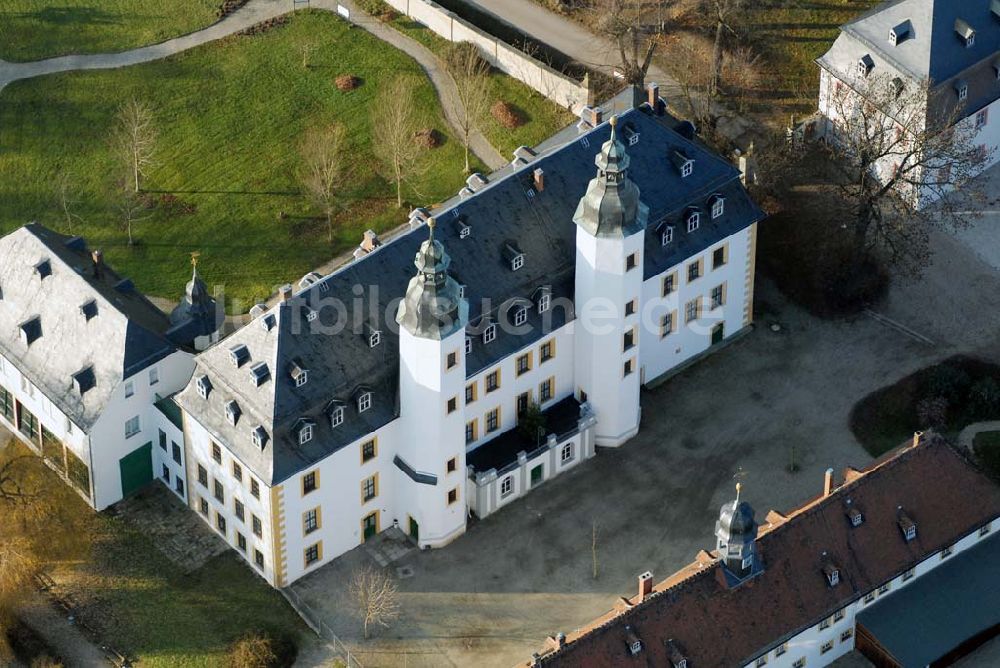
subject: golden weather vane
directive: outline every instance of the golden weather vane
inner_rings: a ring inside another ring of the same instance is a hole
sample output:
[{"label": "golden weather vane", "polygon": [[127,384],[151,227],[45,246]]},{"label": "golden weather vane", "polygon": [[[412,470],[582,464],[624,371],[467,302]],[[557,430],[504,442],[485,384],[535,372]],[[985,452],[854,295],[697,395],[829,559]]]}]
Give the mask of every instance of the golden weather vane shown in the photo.
[{"label": "golden weather vane", "polygon": [[736,472],[734,473],[733,478],[736,482],[735,486],[736,490],[736,503],[738,503],[740,494],[742,489],[742,479],[746,477],[746,472],[741,468],[743,467],[738,467]]},{"label": "golden weather vane", "polygon": [[194,251],[190,253],[191,259],[191,263],[193,267],[196,267],[198,263],[201,254],[200,251]]}]

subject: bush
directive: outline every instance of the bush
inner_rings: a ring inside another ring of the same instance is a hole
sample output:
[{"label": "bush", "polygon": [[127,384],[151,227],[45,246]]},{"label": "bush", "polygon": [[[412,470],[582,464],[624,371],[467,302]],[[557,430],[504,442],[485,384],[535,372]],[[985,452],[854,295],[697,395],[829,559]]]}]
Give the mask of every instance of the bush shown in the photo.
[{"label": "bush", "polygon": [[491,114],[505,129],[514,129],[523,124],[523,119],[516,109],[510,104],[499,99],[491,108]]},{"label": "bush", "polygon": [[916,408],[918,423],[922,428],[942,429],[947,423],[949,401],[944,397],[938,396],[922,399],[917,403]]},{"label": "bush", "polygon": [[976,419],[994,419],[1000,416],[1000,384],[994,378],[986,377],[974,382],[969,391],[969,407]]},{"label": "bush", "polygon": [[343,74],[336,77],[335,82],[336,87],[342,92],[345,92],[353,90],[359,87],[361,83],[359,78],[350,74]]},{"label": "bush", "polygon": [[297,654],[297,649],[294,642],[286,636],[278,635],[268,632],[256,632],[246,634],[235,641],[230,648],[228,659],[228,665],[232,668],[287,668],[293,665]]},{"label": "bush", "polygon": [[974,442],[973,451],[981,466],[996,478],[1000,478],[1000,432],[982,432],[976,435]]},{"label": "bush", "polygon": [[952,404],[958,404],[967,397],[971,384],[971,379],[968,373],[962,369],[946,364],[942,364],[932,369],[922,388],[922,396],[927,397],[942,397]]},{"label": "bush", "polygon": [[435,128],[424,128],[416,133],[414,137],[415,142],[420,146],[427,149],[437,148],[441,143],[441,135]]},{"label": "bush", "polygon": [[442,57],[449,71],[456,72],[465,72],[470,60],[475,62],[477,67],[488,65],[482,55],[479,49],[475,44],[465,41],[460,42],[451,42],[445,48]]}]

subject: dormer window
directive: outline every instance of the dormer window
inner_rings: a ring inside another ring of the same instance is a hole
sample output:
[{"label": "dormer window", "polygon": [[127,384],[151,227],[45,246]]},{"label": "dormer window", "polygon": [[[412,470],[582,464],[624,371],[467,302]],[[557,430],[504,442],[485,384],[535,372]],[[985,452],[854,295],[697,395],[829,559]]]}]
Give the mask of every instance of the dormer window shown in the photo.
[{"label": "dormer window", "polygon": [[199,395],[203,399],[207,399],[211,391],[212,387],[211,380],[205,375],[201,375],[196,381],[196,389]]},{"label": "dormer window", "polygon": [[81,306],[81,312],[87,322],[96,316],[98,312],[98,308],[97,304],[95,300],[90,300]]},{"label": "dormer window", "polygon": [[959,18],[955,20],[954,27],[956,33],[959,39],[962,40],[966,48],[971,48],[975,43],[975,39],[976,35],[975,31],[967,22]]},{"label": "dormer window", "polygon": [[667,225],[662,228],[661,235],[661,245],[666,246],[670,244],[673,240],[674,232],[674,227],[670,225]]},{"label": "dormer window", "polygon": [[369,347],[373,348],[379,345],[381,341],[381,331],[376,329],[366,324],[366,333]]},{"label": "dormer window", "polygon": [[259,362],[250,368],[250,375],[252,381],[257,388],[269,379],[269,368],[265,362]]},{"label": "dormer window", "polygon": [[74,384],[80,395],[82,396],[96,385],[96,378],[92,366],[89,366],[74,374],[73,375]]},{"label": "dormer window", "polygon": [[313,436],[313,423],[303,420],[298,432],[298,439],[299,445],[303,445],[311,440]]},{"label": "dormer window", "polygon": [[512,271],[516,271],[523,267],[524,263],[524,254],[515,246],[511,243],[504,244],[503,253],[504,258],[508,261]]},{"label": "dormer window", "polygon": [[725,199],[720,195],[715,195],[710,199],[711,207],[711,215],[712,219],[716,219],[722,216],[724,212]]},{"label": "dormer window", "polygon": [[526,323],[527,317],[527,308],[523,306],[519,306],[515,308],[514,317],[514,322],[515,326],[520,326]]},{"label": "dormer window", "polygon": [[464,239],[468,238],[471,234],[471,226],[461,220],[457,220],[457,224],[459,232],[459,238]]},{"label": "dormer window", "polygon": [[465,298],[466,296],[466,287],[463,283],[458,286],[458,290],[459,298]]},{"label": "dormer window", "polygon": [[697,230],[700,224],[700,212],[696,210],[688,210],[685,220],[688,234]]},{"label": "dormer window", "polygon": [[244,364],[250,357],[249,351],[246,345],[240,344],[230,348],[230,360],[233,365],[238,368]]},{"label": "dormer window", "polygon": [[917,534],[917,529],[916,524],[904,511],[900,510],[898,516],[898,525],[906,542],[909,542],[915,539]]},{"label": "dormer window", "polygon": [[890,29],[888,35],[888,39],[891,45],[896,46],[906,40],[910,36],[911,28],[911,24],[909,20],[907,20]]},{"label": "dormer window", "polygon": [[268,440],[268,436],[266,431],[263,426],[259,425],[252,430],[251,435],[252,440],[255,446],[261,449],[264,448]]},{"label": "dormer window", "polygon": [[636,146],[639,142],[639,133],[631,123],[627,123],[624,127],[622,133],[627,142],[628,146]]},{"label": "dormer window", "polygon": [[273,327],[275,323],[275,318],[273,314],[265,314],[260,321],[261,328],[265,331],[270,331]]},{"label": "dormer window", "polygon": [[289,372],[289,375],[296,387],[303,387],[308,381],[308,370],[302,367],[302,365],[297,362],[292,362]]},{"label": "dormer window", "polygon": [[360,414],[366,411],[371,407],[372,399],[372,392],[366,391],[361,393],[358,397],[357,402],[357,407]]},{"label": "dormer window", "polygon": [[548,291],[544,291],[539,295],[538,302],[538,312],[543,313],[549,310],[550,306],[551,299],[551,295]]},{"label": "dormer window", "polygon": [[238,404],[235,400],[230,400],[225,405],[225,412],[227,420],[229,423],[235,426],[237,423],[241,414],[241,410]]},{"label": "dormer window", "polygon": [[867,54],[861,58],[858,63],[858,74],[863,77],[867,77],[875,67],[874,60]]},{"label": "dormer window", "polygon": [[311,308],[306,308],[306,318],[308,322],[312,322],[318,319],[318,311]]},{"label": "dormer window", "polygon": [[748,570],[752,567],[753,563],[753,554],[751,553],[747,555],[742,559],[741,567],[744,571]]},{"label": "dormer window", "polygon": [[852,527],[858,527],[862,525],[864,520],[863,514],[857,507],[852,507],[847,511],[847,515],[849,520]]},{"label": "dormer window", "polygon": [[955,82],[955,90],[959,101],[965,101],[968,96],[968,83],[964,80],[960,79]]},{"label": "dormer window", "polygon": [[840,581],[839,570],[838,568],[830,564],[825,564],[823,571],[829,586],[834,587],[838,585]]},{"label": "dormer window", "polygon": [[484,344],[488,344],[495,340],[497,331],[496,324],[490,324],[484,329],[483,334],[483,340]]},{"label": "dormer window", "polygon": [[667,651],[667,655],[671,665],[674,668],[688,668],[687,660],[680,648],[674,640],[671,639],[666,641]]},{"label": "dormer window", "polygon": [[471,354],[472,350],[472,337],[467,335],[465,338],[465,354],[467,355]]},{"label": "dormer window", "polygon": [[48,259],[44,259],[35,265],[35,270],[38,275],[40,279],[44,279],[52,274],[51,264]]},{"label": "dormer window", "polygon": [[905,85],[902,79],[898,77],[895,77],[890,84],[895,98],[899,98],[905,90]]},{"label": "dormer window", "polygon": [[343,405],[334,405],[329,412],[330,424],[333,429],[339,426],[344,422],[345,410]]},{"label": "dormer window", "polygon": [[23,342],[29,346],[42,336],[42,331],[40,317],[36,316],[20,324],[20,335]]}]

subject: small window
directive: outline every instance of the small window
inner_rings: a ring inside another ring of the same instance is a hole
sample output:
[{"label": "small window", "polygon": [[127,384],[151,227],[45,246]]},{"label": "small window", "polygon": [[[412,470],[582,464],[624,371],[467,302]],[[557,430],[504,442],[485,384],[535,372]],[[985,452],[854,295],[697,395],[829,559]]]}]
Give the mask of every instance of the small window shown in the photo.
[{"label": "small window", "polygon": [[341,425],[344,421],[345,411],[343,406],[336,406],[330,413],[330,421],[331,427],[335,428]]},{"label": "small window", "polygon": [[373,439],[367,441],[362,444],[362,463],[365,463],[375,458],[377,453],[375,440]]},{"label": "small window", "polygon": [[712,289],[711,294],[711,309],[715,309],[724,305],[725,293],[724,285],[720,285]]},{"label": "small window", "polygon": [[212,458],[217,464],[221,464],[221,448],[218,444],[213,442],[211,446],[211,450]]},{"label": "small window", "polygon": [[915,576],[915,568],[911,568],[903,573],[902,577],[902,581],[907,581],[911,579]]},{"label": "small window", "polygon": [[687,232],[691,233],[697,230],[700,224],[700,212],[696,211],[692,211],[687,215],[686,220]]},{"label": "small window", "polygon": [[685,306],[685,322],[690,323],[698,318],[700,309],[698,300],[696,299],[688,302]]},{"label": "small window", "polygon": [[843,631],[840,635],[840,641],[845,642],[849,641],[853,635],[853,628],[848,628]]},{"label": "small window", "polygon": [[446,361],[446,369],[450,370],[457,366],[458,362],[458,357],[457,353],[453,351],[447,354]]},{"label": "small window", "polygon": [[245,520],[245,507],[243,503],[237,498],[234,502],[234,506],[235,514],[239,521],[244,522]]},{"label": "small window", "polygon": [[211,389],[211,383],[207,376],[202,375],[196,382],[196,388],[197,392],[202,399],[207,399]]},{"label": "small window", "polygon": [[308,322],[312,322],[318,319],[318,311],[307,307],[306,312],[306,318]]},{"label": "small window", "polygon": [[663,278],[662,289],[662,296],[667,297],[675,291],[676,285],[676,274],[674,273],[668,275]]},{"label": "small window", "polygon": [[448,491],[447,500],[448,506],[458,501],[458,488],[456,487]]},{"label": "small window", "polygon": [[665,337],[674,332],[675,330],[675,320],[673,312],[662,315],[661,319],[660,332],[661,338]]},{"label": "small window", "polygon": [[623,376],[627,376],[631,375],[634,371],[634,360],[630,359],[624,363],[623,368]]},{"label": "small window", "polygon": [[642,649],[642,644],[640,640],[636,640],[631,642],[629,646],[629,650],[631,655],[636,655],[640,653]]},{"label": "small window", "polygon": [[761,668],[767,664],[768,661],[767,654],[756,659],[755,668]]},{"label": "small window", "polygon": [[447,461],[446,469],[447,473],[454,473],[457,469],[457,458],[453,457]]},{"label": "small window", "polygon": [[968,96],[968,86],[965,82],[956,85],[956,89],[957,95],[959,101],[965,101]]},{"label": "small window", "polygon": [[975,121],[975,129],[978,130],[985,126],[988,120],[988,108],[979,111],[976,116]]},{"label": "small window", "polygon": [[634,347],[635,343],[635,332],[634,328],[626,331],[623,335],[623,351],[627,351]]},{"label": "small window", "polygon": [[518,254],[512,258],[511,263],[511,269],[515,271],[523,267],[524,261],[524,254]]},{"label": "small window", "polygon": [[474,442],[477,438],[477,424],[475,420],[466,423],[465,432],[465,438],[466,444],[470,444]]},{"label": "small window", "polygon": [[465,400],[466,404],[472,404],[476,399],[476,385],[477,384],[473,383],[466,386],[465,391]]},{"label": "small window", "polygon": [[821,654],[827,653],[833,649],[833,641],[831,640],[821,645]]},{"label": "small window", "polygon": [[136,416],[131,418],[126,422],[125,427],[125,437],[129,438],[139,433],[140,429],[140,420],[138,416]]},{"label": "small window", "polygon": [[564,445],[561,450],[560,455],[560,462],[563,464],[570,462],[574,459],[574,453],[573,442]]},{"label": "small window", "polygon": [[158,368],[154,367],[149,370],[149,385],[153,386],[159,383],[159,375]]},{"label": "small window", "polygon": [[307,567],[312,565],[319,561],[319,547],[318,543],[308,547],[305,551],[305,564]]},{"label": "small window", "polygon": [[661,245],[666,246],[673,241],[674,230],[673,226],[665,226],[661,233]]},{"label": "small window", "polygon": [[687,279],[689,283],[694,281],[698,279],[701,275],[701,261],[699,260],[688,265],[687,272]]},{"label": "small window", "polygon": [[554,341],[548,341],[542,344],[540,348],[540,362],[544,363],[554,357]]},{"label": "small window", "polygon": [[527,317],[527,309],[522,306],[516,309],[514,316],[514,322],[515,326],[520,326],[526,323]]},{"label": "small window", "polygon": [[682,165],[681,172],[682,178],[685,178],[689,176],[693,173],[693,161],[689,160]]},{"label": "small window", "polygon": [[712,201],[711,208],[711,215],[712,219],[716,219],[722,216],[724,212],[724,206],[725,202],[724,198],[720,196],[716,196]]},{"label": "small window", "polygon": [[991,529],[991,523],[987,523],[979,529],[979,537],[983,537],[990,533]]},{"label": "small window", "polygon": [[827,619],[822,620],[819,625],[819,629],[820,631],[828,629],[831,625],[831,622],[829,618],[825,618]]},{"label": "small window", "polygon": [[306,423],[300,428],[299,433],[299,444],[302,445],[312,440],[313,434],[313,424]]},{"label": "small window", "polygon": [[472,337],[466,335],[465,342],[465,354],[467,355],[471,354],[472,350]]},{"label": "small window", "polygon": [[98,312],[98,308],[97,304],[95,300],[90,300],[81,306],[81,311],[86,321],[89,321],[93,318],[97,316]]},{"label": "small window", "polygon": [[262,537],[262,523],[260,518],[256,515],[252,515],[251,521],[252,529],[253,534],[259,538]]},{"label": "small window", "polygon": [[241,533],[237,532],[237,546],[239,550],[245,553],[247,549],[247,544],[246,537]]},{"label": "small window", "polygon": [[722,246],[714,250],[712,255],[713,261],[713,269],[717,269],[725,265],[727,261],[726,247]]},{"label": "small window", "polygon": [[804,668],[806,665],[806,657],[800,657],[792,664],[792,668]]},{"label": "small window", "polygon": [[255,446],[262,449],[266,445],[267,437],[265,429],[260,425],[259,425],[253,429],[251,433],[252,440]]},{"label": "small window", "polygon": [[940,553],[940,558],[943,560],[952,555],[953,551],[952,547],[949,546],[942,549]]},{"label": "small window", "polygon": [[875,593],[874,592],[870,592],[864,596],[863,601],[865,605],[869,604],[874,601],[875,597]]},{"label": "small window", "polygon": [[885,583],[878,588],[878,594],[881,595],[885,594],[890,591],[891,587],[891,583]]},{"label": "small window", "polygon": [[298,387],[304,386],[308,381],[308,370],[301,369],[295,377],[295,386]]},{"label": "small window", "polygon": [[130,381],[125,383],[124,390],[124,394],[125,398],[129,398],[135,395],[134,383]]},{"label": "small window", "polygon": [[543,313],[549,310],[551,300],[551,296],[548,292],[544,292],[546,293],[541,294],[538,301],[538,312]]},{"label": "small window", "polygon": [[207,488],[208,480],[208,476],[207,471],[203,465],[199,464],[197,466],[197,478],[200,485]]},{"label": "small window", "polygon": [[517,359],[516,366],[517,375],[520,376],[531,370],[531,362],[530,353],[519,356]]},{"label": "small window", "polygon": [[381,341],[381,332],[375,329],[369,336],[369,346],[373,348],[379,345]]},{"label": "small window", "polygon": [[213,494],[215,499],[221,503],[225,503],[224,487],[220,481],[216,479],[213,482]]},{"label": "small window", "polygon": [[209,505],[206,499],[200,497],[199,502],[199,509],[202,514],[207,516],[210,510]]},{"label": "small window", "polygon": [[625,317],[630,316],[635,314],[637,306],[636,302],[637,301],[633,299],[625,304]]},{"label": "small window", "polygon": [[219,532],[225,536],[227,532],[227,526],[225,517],[223,515],[216,513],[216,525]]},{"label": "small window", "polygon": [[496,324],[489,324],[485,329],[483,333],[483,343],[488,344],[495,340],[496,336]]},{"label": "small window", "polygon": [[626,271],[630,271],[636,268],[637,264],[637,253],[632,253],[627,256],[626,261]]},{"label": "small window", "polygon": [[780,644],[775,650],[775,657],[779,657],[785,654],[787,651],[788,646],[787,643]]},{"label": "small window", "polygon": [[234,478],[238,481],[242,482],[243,477],[243,473],[242,468],[237,462],[233,461],[232,468],[232,473]]},{"label": "small window", "polygon": [[500,489],[502,498],[508,497],[512,494],[513,490],[513,476],[508,476],[502,479]]},{"label": "small window", "polygon": [[241,413],[239,406],[235,400],[229,400],[225,406],[225,412],[227,420],[231,425],[236,425]]},{"label": "small window", "polygon": [[870,55],[866,55],[860,59],[857,66],[858,74],[863,77],[867,77],[868,75],[874,67],[874,62]]},{"label": "small window", "polygon": [[357,402],[358,406],[358,411],[363,412],[367,411],[371,406],[372,400],[372,396],[371,392],[363,392],[359,397]]},{"label": "small window", "polygon": [[447,400],[447,414],[451,414],[457,410],[457,397],[452,397]]},{"label": "small window", "polygon": [[553,395],[553,386],[554,382],[551,377],[539,385],[539,398],[541,403],[544,403],[552,399]]},{"label": "small window", "polygon": [[485,383],[487,393],[497,390],[500,385],[500,374],[499,370],[495,370],[486,376]]},{"label": "small window", "polygon": [[363,502],[367,502],[373,499],[377,496],[377,483],[376,476],[372,476],[365,479],[362,484],[362,494]]},{"label": "small window", "polygon": [[499,408],[495,408],[487,413],[486,424],[488,433],[496,432],[499,428]]},{"label": "small window", "polygon": [[318,509],[313,509],[306,511],[303,517],[303,531],[305,535],[311,533],[319,528],[318,523]]},{"label": "small window", "polygon": [[262,570],[265,568],[265,562],[263,553],[258,549],[254,549],[254,562],[257,567]]},{"label": "small window", "polygon": [[259,499],[260,497],[260,491],[259,484],[256,479],[251,479],[251,493],[253,497]]},{"label": "small window", "polygon": [[844,618],[846,613],[845,613],[843,609],[839,610],[834,613],[834,622],[836,622],[840,621]]}]

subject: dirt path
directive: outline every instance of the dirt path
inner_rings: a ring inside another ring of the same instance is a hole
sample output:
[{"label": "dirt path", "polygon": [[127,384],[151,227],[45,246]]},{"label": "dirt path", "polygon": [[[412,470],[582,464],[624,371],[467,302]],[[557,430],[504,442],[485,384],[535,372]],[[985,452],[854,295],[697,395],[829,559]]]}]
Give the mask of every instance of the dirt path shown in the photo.
[{"label": "dirt path", "polygon": [[39,635],[55,654],[61,657],[66,668],[89,668],[112,665],[106,658],[103,652],[96,646],[72,623],[55,609],[44,595],[39,593],[22,611],[20,615],[22,621]]}]

